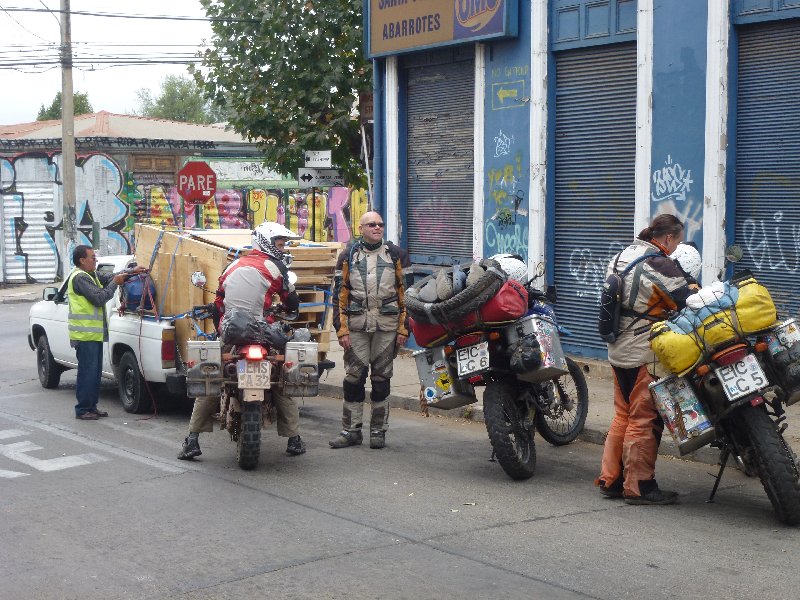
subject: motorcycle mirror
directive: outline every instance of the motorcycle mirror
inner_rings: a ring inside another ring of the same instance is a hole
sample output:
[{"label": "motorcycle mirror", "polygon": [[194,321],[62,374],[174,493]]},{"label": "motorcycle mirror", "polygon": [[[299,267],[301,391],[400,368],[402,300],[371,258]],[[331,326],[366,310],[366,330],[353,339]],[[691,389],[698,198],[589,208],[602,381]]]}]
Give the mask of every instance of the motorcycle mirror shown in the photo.
[{"label": "motorcycle mirror", "polygon": [[200,288],[204,288],[207,281],[204,273],[200,271],[196,271],[191,274],[191,283],[196,287]]},{"label": "motorcycle mirror", "polygon": [[725,253],[725,257],[728,262],[734,263],[738,262],[742,259],[743,255],[743,251],[741,247],[737,245],[732,245],[726,249]]},{"label": "motorcycle mirror", "polygon": [[545,273],[545,266],[544,262],[538,262],[535,268],[535,277],[537,278],[541,278]]}]

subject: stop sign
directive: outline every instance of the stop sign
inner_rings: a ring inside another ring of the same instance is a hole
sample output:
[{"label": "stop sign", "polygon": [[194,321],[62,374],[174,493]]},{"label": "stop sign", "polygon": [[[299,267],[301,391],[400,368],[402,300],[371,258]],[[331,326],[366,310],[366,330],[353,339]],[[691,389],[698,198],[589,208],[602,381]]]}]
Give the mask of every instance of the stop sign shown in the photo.
[{"label": "stop sign", "polygon": [[207,163],[200,161],[190,161],[178,173],[178,192],[184,200],[186,204],[203,204],[213,197],[216,191],[216,175]]}]

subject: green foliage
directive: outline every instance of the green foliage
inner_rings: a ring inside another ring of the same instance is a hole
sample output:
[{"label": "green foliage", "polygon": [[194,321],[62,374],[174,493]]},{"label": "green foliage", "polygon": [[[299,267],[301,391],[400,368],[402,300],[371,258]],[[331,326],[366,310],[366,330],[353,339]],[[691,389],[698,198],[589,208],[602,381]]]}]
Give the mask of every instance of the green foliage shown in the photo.
[{"label": "green foliage", "polygon": [[137,90],[139,107],[136,111],[139,115],[183,122],[200,123],[209,123],[228,120],[223,110],[213,106],[204,97],[203,92],[193,78],[171,75],[163,78],[158,96],[154,99],[149,89]]},{"label": "green foliage", "polygon": [[[42,104],[37,116],[37,121],[52,120],[60,120],[62,117],[62,92],[58,91],[49,107]],[[92,114],[94,112],[86,92],[73,93],[73,109],[74,115]]]},{"label": "green foliage", "polygon": [[230,123],[237,132],[257,142],[265,155],[265,162],[280,173],[293,173],[304,164],[303,151],[331,149],[333,164],[342,169],[349,185],[365,185],[365,176],[360,158],[360,123],[353,115],[359,92],[370,92],[372,88],[372,70],[362,51],[363,35],[362,0],[200,0],[212,20],[213,39],[210,47],[203,52],[202,66],[191,70],[209,98],[228,107],[231,114]]}]

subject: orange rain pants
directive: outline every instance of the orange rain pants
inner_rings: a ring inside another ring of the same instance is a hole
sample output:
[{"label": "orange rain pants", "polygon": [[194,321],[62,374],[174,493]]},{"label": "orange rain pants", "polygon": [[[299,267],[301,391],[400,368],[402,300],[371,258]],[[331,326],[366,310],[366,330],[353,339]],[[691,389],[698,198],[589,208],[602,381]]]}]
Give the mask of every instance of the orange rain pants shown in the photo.
[{"label": "orange rain pants", "polygon": [[600,475],[596,481],[597,486],[602,481],[605,486],[611,486],[620,476],[624,475],[623,493],[627,497],[640,495],[639,482],[653,480],[655,476],[655,463],[663,429],[663,422],[651,397],[648,386],[654,379],[644,365],[637,368],[627,368],[614,367],[614,399],[615,413],[604,446]]}]

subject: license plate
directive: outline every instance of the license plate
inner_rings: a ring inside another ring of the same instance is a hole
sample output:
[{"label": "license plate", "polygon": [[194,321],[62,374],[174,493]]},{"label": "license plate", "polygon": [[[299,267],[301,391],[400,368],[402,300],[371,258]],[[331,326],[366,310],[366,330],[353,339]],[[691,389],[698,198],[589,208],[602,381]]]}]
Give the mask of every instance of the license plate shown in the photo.
[{"label": "license plate", "polygon": [[733,401],[764,388],[768,386],[769,382],[759,363],[754,355],[748,354],[743,360],[714,370],[722,385],[728,400]]},{"label": "license plate", "polygon": [[267,361],[255,361],[239,360],[237,363],[238,387],[241,389],[269,389],[271,385],[270,381],[271,369],[271,363]]},{"label": "license plate", "polygon": [[476,344],[460,348],[456,350],[457,368],[457,373],[459,378],[484,371],[489,368],[489,357],[488,342],[484,341]]}]

